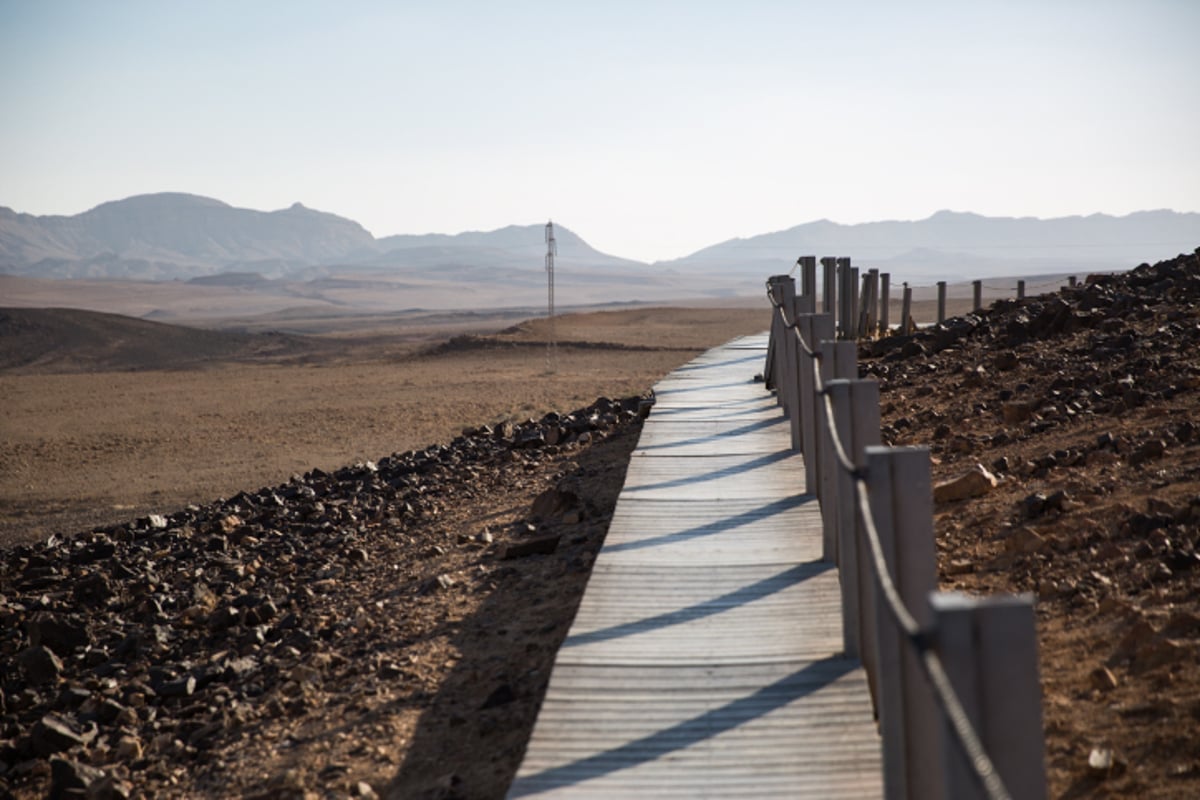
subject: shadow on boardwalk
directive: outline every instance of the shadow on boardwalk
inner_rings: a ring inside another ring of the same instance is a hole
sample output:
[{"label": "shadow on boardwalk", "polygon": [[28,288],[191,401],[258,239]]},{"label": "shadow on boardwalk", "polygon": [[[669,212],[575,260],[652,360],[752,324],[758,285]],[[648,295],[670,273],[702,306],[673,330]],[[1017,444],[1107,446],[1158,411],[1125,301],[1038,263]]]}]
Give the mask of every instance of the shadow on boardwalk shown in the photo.
[{"label": "shadow on boardwalk", "polygon": [[734,701],[616,748],[518,780],[513,785],[508,797],[522,797],[546,791],[551,786],[569,786],[658,759],[736,728],[823,688],[860,666],[857,662],[838,657],[829,657],[808,664],[795,672]]}]

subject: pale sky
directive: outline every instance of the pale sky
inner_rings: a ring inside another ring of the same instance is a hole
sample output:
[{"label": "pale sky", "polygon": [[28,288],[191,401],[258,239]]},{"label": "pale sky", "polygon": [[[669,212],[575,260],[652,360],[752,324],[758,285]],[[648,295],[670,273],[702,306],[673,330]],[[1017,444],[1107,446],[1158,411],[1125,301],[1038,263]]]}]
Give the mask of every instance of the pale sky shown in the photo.
[{"label": "pale sky", "polygon": [[773,231],[825,217],[840,222],[923,218],[940,209],[1040,217],[1164,208],[1200,212],[1200,3],[1195,0],[992,0],[941,2],[755,2],[328,2],[0,0],[0,205],[35,214],[75,214],[103,202],[142,193],[183,190],[243,207],[274,211],[297,202],[357,220],[376,235],[492,229],[555,219],[607,253],[645,260],[676,258],[726,239]]}]

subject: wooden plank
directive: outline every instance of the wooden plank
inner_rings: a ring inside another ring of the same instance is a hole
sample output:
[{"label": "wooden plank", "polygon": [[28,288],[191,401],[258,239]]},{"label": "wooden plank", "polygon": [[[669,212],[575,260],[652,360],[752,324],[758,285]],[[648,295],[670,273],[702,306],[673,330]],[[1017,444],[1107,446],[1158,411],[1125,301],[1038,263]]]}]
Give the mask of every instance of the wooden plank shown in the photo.
[{"label": "wooden plank", "polygon": [[789,429],[773,399],[752,376],[762,368],[766,338],[743,338],[704,354],[655,386],[657,400],[631,460],[624,487],[573,626],[558,654],[543,706],[510,797],[762,797],[877,798],[881,796],[880,750],[864,674],[858,662],[840,656],[842,623],[838,579],[830,564],[821,562],[822,526],[815,499],[804,494],[804,461],[789,449]]},{"label": "wooden plank", "polygon": [[710,500],[636,500],[628,495],[619,499],[606,539],[596,564],[661,564],[665,566],[719,563],[733,565],[798,563],[819,560],[821,555],[820,545],[809,536],[791,535],[807,524],[815,508],[815,501],[807,496],[796,494],[771,500],[742,499]]}]

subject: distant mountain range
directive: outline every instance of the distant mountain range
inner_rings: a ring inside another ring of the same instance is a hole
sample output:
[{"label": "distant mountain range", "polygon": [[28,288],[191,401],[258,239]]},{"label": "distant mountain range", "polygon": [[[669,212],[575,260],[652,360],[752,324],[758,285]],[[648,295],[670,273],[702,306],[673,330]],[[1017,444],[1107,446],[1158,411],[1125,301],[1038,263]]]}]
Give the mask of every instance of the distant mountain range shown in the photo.
[{"label": "distant mountain range", "polygon": [[697,271],[734,270],[768,274],[802,254],[850,256],[856,262],[914,280],[967,279],[992,275],[1025,275],[1130,269],[1143,262],[1167,259],[1200,246],[1200,214],[1160,210],[1138,212],[1120,217],[1098,214],[1050,219],[985,217],[977,214],[942,211],[920,221],[887,221],[848,225],[821,220],[777,232],[723,242],[666,265]]},{"label": "distant mountain range", "polygon": [[[0,206],[0,272],[43,278],[121,278],[147,280],[186,279],[223,273],[257,273],[270,278],[326,277],[348,267],[357,271],[405,269],[423,271],[474,267],[534,269],[541,272],[545,253],[544,225],[512,226],[485,233],[402,235],[377,239],[355,221],[295,204],[287,209],[267,212],[236,208],[214,199],[177,192],[137,196],[103,204],[76,216],[31,216]],[[624,268],[644,265],[597,252],[568,229],[555,225],[559,257],[564,268]]]},{"label": "distant mountain range", "polygon": [[[0,273],[41,278],[107,278],[216,281],[231,285],[265,278],[309,281],[376,273],[444,281],[463,279],[531,284],[542,271],[545,249],[543,225],[510,226],[490,232],[389,236],[377,239],[355,221],[299,205],[271,212],[235,208],[218,200],[181,193],[162,193],[112,201],[75,216],[33,216],[0,207]],[[727,275],[734,292],[759,291],[764,276],[789,270],[801,254],[850,256],[859,265],[878,267],[909,281],[1126,269],[1200,247],[1200,213],[1143,211],[1120,217],[1101,214],[1053,219],[999,218],[944,211],[920,221],[891,221],[846,225],[820,220],[777,232],[723,242],[676,260],[648,264],[601,253],[565,227],[555,224],[559,268],[583,281],[627,277],[631,295],[636,295],[638,278],[685,282],[689,276],[704,277],[711,294],[722,294],[711,285],[716,276]]]}]

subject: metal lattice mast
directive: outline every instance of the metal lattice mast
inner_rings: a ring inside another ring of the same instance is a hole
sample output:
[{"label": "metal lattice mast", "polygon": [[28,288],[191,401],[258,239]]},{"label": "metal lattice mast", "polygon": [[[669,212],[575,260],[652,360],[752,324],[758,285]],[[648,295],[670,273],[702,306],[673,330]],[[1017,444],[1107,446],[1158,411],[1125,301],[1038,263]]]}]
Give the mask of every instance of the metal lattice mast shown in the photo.
[{"label": "metal lattice mast", "polygon": [[552,220],[548,221],[545,227],[545,238],[547,246],[547,251],[545,259],[548,284],[547,371],[552,374],[555,370],[556,353],[554,279],[554,260],[557,250]]}]

